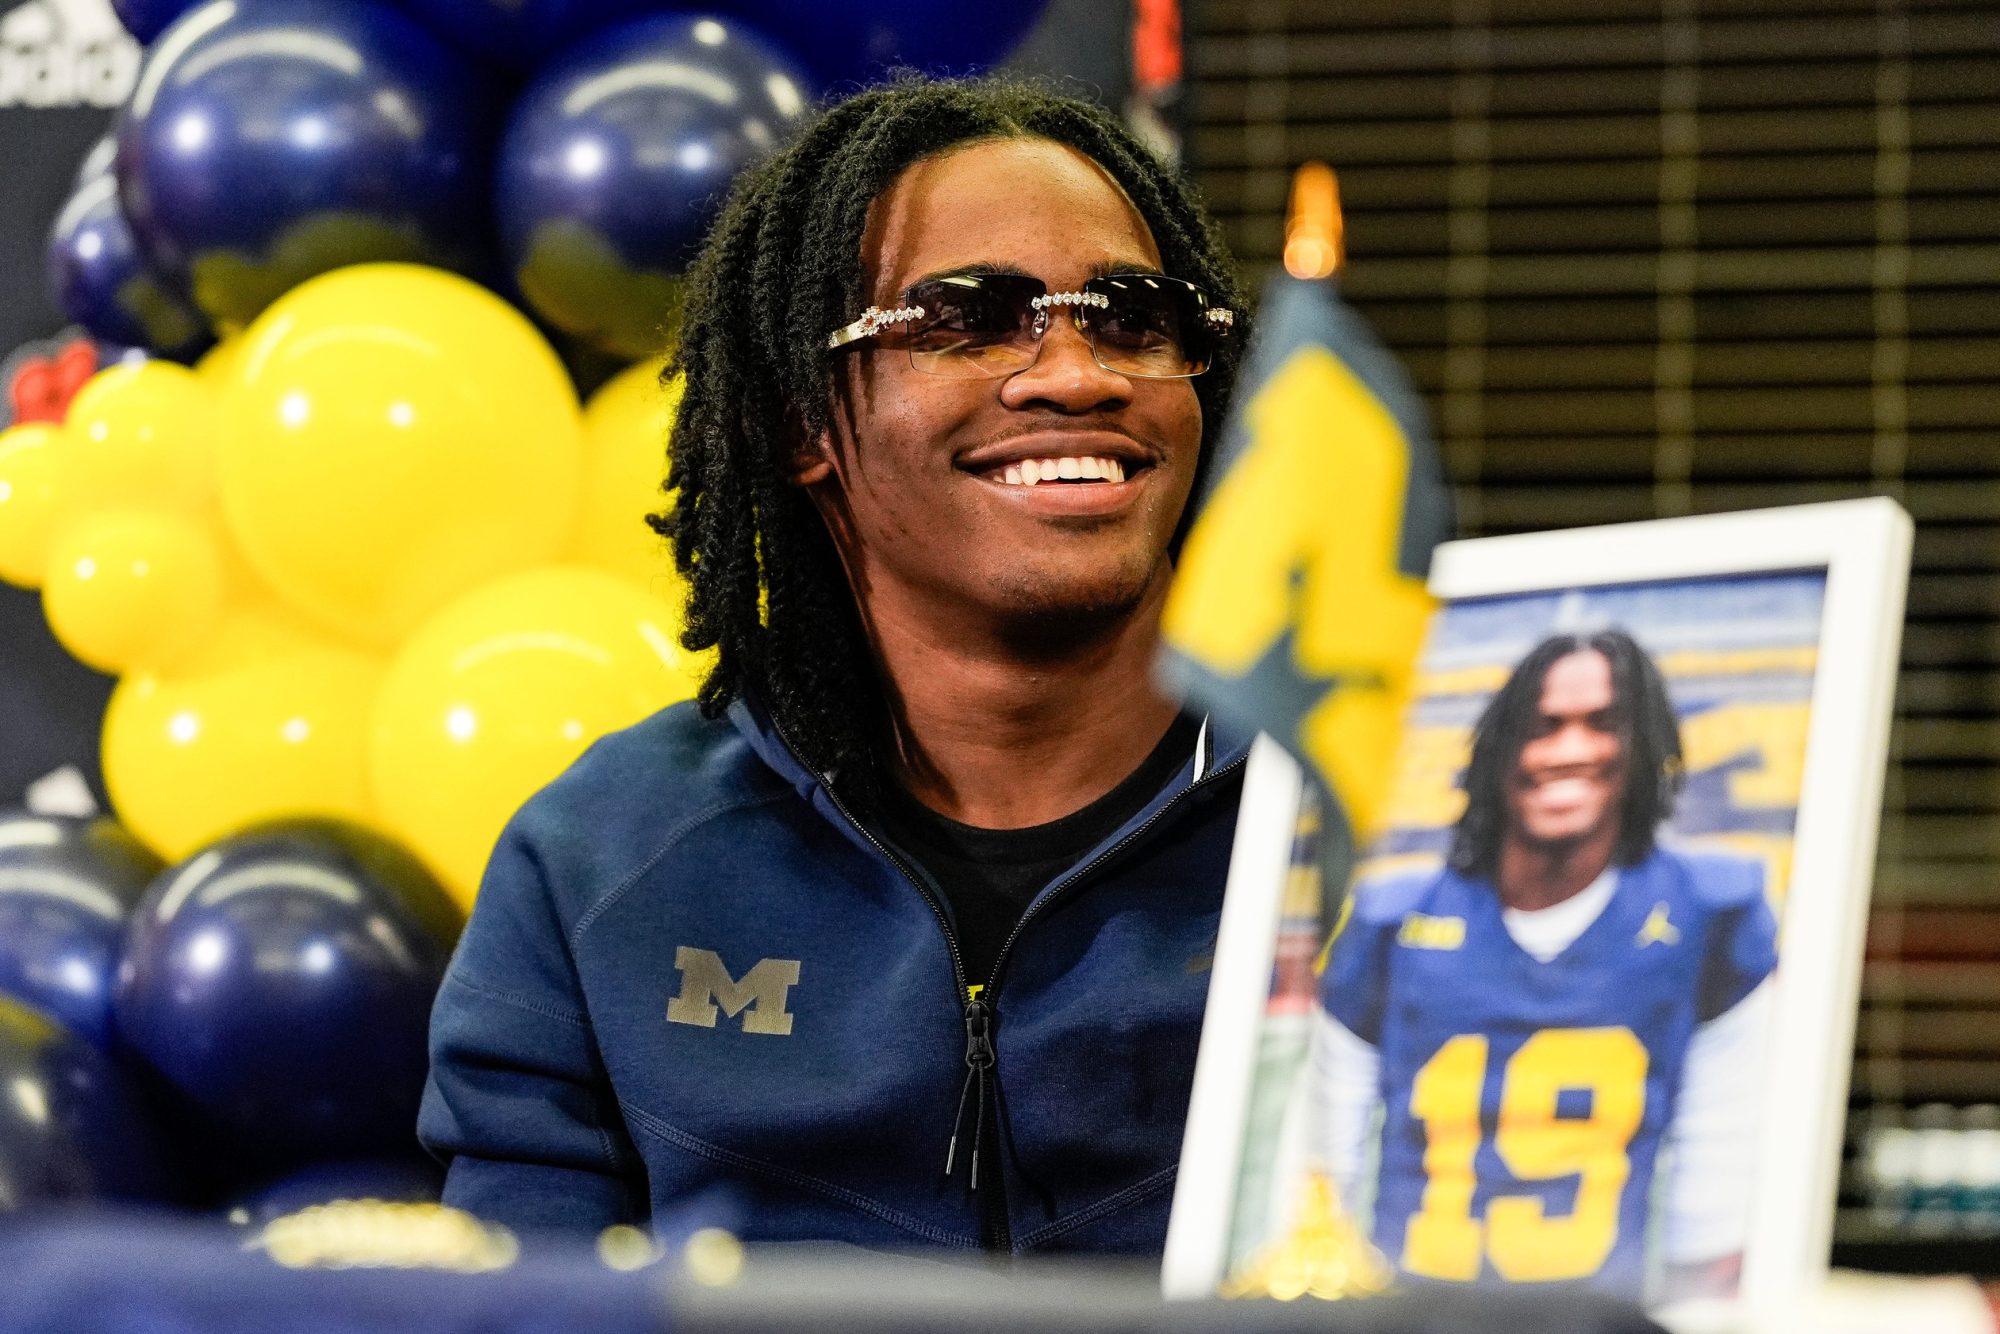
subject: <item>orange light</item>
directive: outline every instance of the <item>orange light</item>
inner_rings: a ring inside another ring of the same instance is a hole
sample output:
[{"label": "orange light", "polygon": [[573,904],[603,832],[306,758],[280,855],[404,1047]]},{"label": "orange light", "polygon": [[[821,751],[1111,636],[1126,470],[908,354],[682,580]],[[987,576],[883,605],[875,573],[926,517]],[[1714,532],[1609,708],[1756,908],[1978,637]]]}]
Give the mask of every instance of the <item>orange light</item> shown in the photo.
[{"label": "orange light", "polygon": [[1337,178],[1333,170],[1324,163],[1312,162],[1303,165],[1295,172],[1287,218],[1284,262],[1287,272],[1299,279],[1323,279],[1336,274],[1345,262],[1344,229]]}]

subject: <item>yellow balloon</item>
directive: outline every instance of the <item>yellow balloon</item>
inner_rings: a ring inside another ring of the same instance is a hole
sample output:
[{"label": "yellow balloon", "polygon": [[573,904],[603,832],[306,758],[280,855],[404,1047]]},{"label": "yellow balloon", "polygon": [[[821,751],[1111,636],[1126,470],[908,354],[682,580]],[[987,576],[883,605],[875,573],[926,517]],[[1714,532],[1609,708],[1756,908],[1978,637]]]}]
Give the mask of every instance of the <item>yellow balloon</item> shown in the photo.
[{"label": "yellow balloon", "polygon": [[60,428],[40,422],[20,424],[0,432],[0,578],[25,588],[37,588],[47,567],[50,547],[57,529]]},{"label": "yellow balloon", "polygon": [[113,510],[97,512],[70,525],[54,543],[42,590],[45,613],[58,640],[79,659],[98,670],[118,674],[140,667],[166,665],[201,642],[211,631],[222,613],[225,591],[224,560],[214,533],[198,520],[170,512]]},{"label": "yellow balloon", "polygon": [[395,656],[378,698],[370,742],[370,778],[383,825],[425,858],[463,903],[470,905],[483,867],[506,821],[524,801],[576,759],[591,741],[695,693],[702,665],[677,646],[678,614],[628,580],[588,567],[554,566],[497,580],[453,603],[424,625]]},{"label": "yellow balloon", "polygon": [[175,861],[242,825],[277,816],[316,814],[375,824],[366,785],[366,724],[385,666],[380,659],[289,624],[270,608],[234,608],[204,645],[168,673],[144,672],[125,677],[113,692],[101,736],[105,782],[120,819],[160,855]]},{"label": "yellow balloon", "polygon": [[144,508],[196,512],[213,500],[215,401],[213,391],[188,369],[159,359],[110,366],[87,381],[70,405],[65,421],[60,480],[63,515],[74,518],[110,508]]},{"label": "yellow balloon", "polygon": [[675,603],[683,596],[667,543],[646,525],[646,516],[668,506],[661,488],[666,474],[666,447],[682,388],[678,381],[667,387],[658,381],[662,362],[655,360],[630,367],[605,384],[593,396],[584,411],[584,494],[570,558],[632,577]]},{"label": "yellow balloon", "polygon": [[371,263],[328,273],[304,283],[275,302],[245,331],[222,395],[218,477],[227,524],[256,571],[291,604],[330,629],[384,646],[393,645],[450,599],[496,576],[549,562],[571,537],[581,476],[580,410],[558,357],[527,320],[501,299],[465,279],[423,266]]},{"label": "yellow balloon", "polygon": [[199,378],[219,395],[234,372],[244,340],[241,335],[232,335],[221,340],[197,360],[193,368]]}]

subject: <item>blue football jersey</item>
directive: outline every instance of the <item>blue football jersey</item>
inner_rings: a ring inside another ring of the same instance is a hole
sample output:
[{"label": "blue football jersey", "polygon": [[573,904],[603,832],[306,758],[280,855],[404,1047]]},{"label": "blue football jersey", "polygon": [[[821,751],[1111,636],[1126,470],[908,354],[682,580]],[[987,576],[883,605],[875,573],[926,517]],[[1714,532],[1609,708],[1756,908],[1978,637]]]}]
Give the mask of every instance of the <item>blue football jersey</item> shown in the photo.
[{"label": "blue football jersey", "polygon": [[1744,999],[1776,966],[1776,921],[1765,897],[1761,864],[1731,857],[1657,848],[1639,865],[1622,869],[1603,913],[1559,955],[1541,963],[1509,937],[1494,888],[1447,869],[1361,887],[1328,959],[1320,999],[1332,1016],[1380,1051],[1384,1115],[1372,1236],[1409,1277],[1450,1281],[1577,1282],[1637,1296],[1643,1283],[1648,1196],[1693,1031]]}]

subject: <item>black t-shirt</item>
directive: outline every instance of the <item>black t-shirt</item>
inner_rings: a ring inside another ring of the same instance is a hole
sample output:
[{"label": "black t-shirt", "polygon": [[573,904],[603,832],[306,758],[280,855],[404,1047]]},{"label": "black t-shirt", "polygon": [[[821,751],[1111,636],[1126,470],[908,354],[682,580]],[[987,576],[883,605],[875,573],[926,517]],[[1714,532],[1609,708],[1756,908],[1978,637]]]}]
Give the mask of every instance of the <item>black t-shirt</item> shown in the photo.
[{"label": "black t-shirt", "polygon": [[1181,715],[1137,769],[1109,793],[1068,816],[1034,827],[996,830],[965,825],[934,812],[891,781],[878,784],[874,812],[891,844],[935,880],[950,909],[969,984],[982,984],[989,978],[1003,944],[1035,895],[1146,806],[1194,752],[1201,722],[1197,716]]}]

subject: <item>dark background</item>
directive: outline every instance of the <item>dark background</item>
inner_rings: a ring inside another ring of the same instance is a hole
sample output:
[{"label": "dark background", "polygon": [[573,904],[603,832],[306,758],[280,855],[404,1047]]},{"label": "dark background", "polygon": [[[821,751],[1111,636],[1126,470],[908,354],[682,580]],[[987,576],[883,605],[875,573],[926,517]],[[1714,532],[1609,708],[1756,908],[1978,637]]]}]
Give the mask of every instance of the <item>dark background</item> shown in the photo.
[{"label": "dark background", "polygon": [[[90,105],[29,107],[15,100],[0,106],[0,367],[22,346],[60,333],[64,323],[47,295],[43,266],[44,241],[86,152],[111,124],[112,111]],[[37,594],[0,583],[0,808],[19,800],[25,785],[68,763],[82,769],[103,801],[97,758],[98,725],[112,682],[73,660],[49,635]],[[17,65],[51,57],[46,50],[13,48],[0,54]],[[0,1],[0,24],[16,11],[50,3],[46,0]],[[21,89],[21,79],[0,79],[0,88]],[[0,423],[12,416],[9,408],[0,407]]]}]

